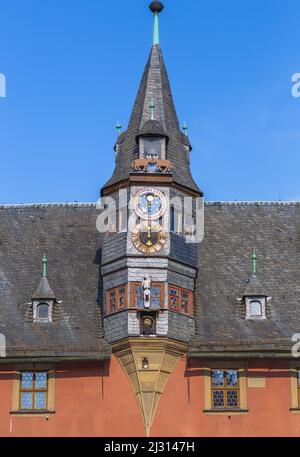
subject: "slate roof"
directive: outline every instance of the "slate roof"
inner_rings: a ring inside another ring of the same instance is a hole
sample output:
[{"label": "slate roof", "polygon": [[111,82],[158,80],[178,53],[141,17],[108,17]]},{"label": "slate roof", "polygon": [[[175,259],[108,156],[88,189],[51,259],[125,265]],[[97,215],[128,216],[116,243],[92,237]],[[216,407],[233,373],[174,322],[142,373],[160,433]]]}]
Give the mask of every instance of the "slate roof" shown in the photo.
[{"label": "slate roof", "polygon": [[102,190],[107,187],[127,179],[131,171],[131,165],[134,159],[138,158],[138,151],[136,138],[142,129],[145,123],[151,119],[151,112],[150,108],[152,98],[155,104],[154,115],[154,119],[160,123],[165,133],[169,138],[167,153],[167,159],[171,161],[173,165],[173,180],[177,183],[200,193],[200,191],[191,174],[189,164],[189,153],[186,152],[185,147],[187,140],[181,132],[165,65],[161,49],[159,45],[154,45],[151,50],[135,102],[127,130],[122,135],[122,142],[116,158],[116,166],[112,177],[105,185]]},{"label": "slate roof", "polygon": [[[110,347],[104,343],[102,322],[99,304],[99,287],[100,281],[99,272],[102,238],[96,229],[97,212],[95,205],[83,204],[68,204],[64,205],[33,205],[0,207],[0,332],[5,334],[9,351],[8,356],[27,354],[75,355],[110,355]],[[48,258],[48,277],[57,299],[63,301],[55,306],[54,323],[33,323],[31,301],[41,278],[41,261],[44,251]]]},{"label": "slate roof", "polygon": [[[101,280],[99,273],[102,237],[96,230],[97,209],[95,204],[66,204],[62,205],[33,205],[0,207],[0,332],[5,334],[13,355],[37,353],[41,354],[110,354],[110,349],[103,340],[103,331],[100,306]],[[290,347],[292,334],[300,332],[300,203],[205,203],[205,239],[199,246],[199,269],[196,294],[196,336],[190,344],[190,352],[223,349],[228,348],[237,350]],[[240,316],[238,297],[242,296],[248,278],[251,272],[251,254],[255,245],[258,259],[258,274],[271,299],[272,312],[269,319],[262,321],[247,321]],[[41,259],[44,251],[48,258],[48,277],[57,299],[62,301],[53,324],[36,324],[29,321],[30,301],[41,276]]]},{"label": "slate roof", "polygon": [[[193,349],[215,348],[216,343],[225,347],[241,347],[245,344],[253,348],[275,343],[278,339],[288,341],[290,348],[292,335],[300,332],[300,202],[284,203],[242,202],[240,203],[214,203],[206,204],[205,213],[205,237],[199,248],[199,269],[196,296],[196,336]],[[241,316],[237,299],[243,295],[247,279],[251,273],[251,254],[255,246],[258,259],[258,275],[268,295],[272,297],[270,303],[270,318],[263,321],[254,321],[246,320]]]}]

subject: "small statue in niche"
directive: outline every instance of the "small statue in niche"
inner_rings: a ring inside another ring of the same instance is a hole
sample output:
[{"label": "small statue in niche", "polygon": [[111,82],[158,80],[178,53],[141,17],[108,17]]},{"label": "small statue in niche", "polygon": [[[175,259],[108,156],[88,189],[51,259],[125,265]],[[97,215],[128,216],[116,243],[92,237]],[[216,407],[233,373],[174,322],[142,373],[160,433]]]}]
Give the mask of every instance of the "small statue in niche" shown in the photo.
[{"label": "small statue in niche", "polygon": [[144,290],[144,306],[145,308],[149,308],[150,307],[151,297],[151,278],[149,275],[145,275],[142,284],[142,286]]}]

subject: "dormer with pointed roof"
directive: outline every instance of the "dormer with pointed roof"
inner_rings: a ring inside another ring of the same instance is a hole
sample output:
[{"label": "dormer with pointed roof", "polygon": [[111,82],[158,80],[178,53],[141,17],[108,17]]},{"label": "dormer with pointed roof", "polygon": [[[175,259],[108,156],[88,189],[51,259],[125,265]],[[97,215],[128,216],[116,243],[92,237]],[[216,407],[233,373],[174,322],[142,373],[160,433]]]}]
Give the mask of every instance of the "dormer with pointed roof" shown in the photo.
[{"label": "dormer with pointed roof", "polygon": [[43,275],[38,287],[32,297],[33,315],[33,322],[52,322],[53,318],[53,310],[55,303],[57,303],[56,297],[50,286],[47,276],[47,259],[45,253],[42,261],[43,267]]},{"label": "dormer with pointed roof", "polygon": [[265,289],[263,285],[257,276],[257,257],[255,250],[252,255],[252,277],[248,280],[246,288],[241,299],[239,299],[244,306],[245,310],[245,318],[249,320],[262,320],[267,319],[270,314],[268,307],[268,303],[271,299]]}]

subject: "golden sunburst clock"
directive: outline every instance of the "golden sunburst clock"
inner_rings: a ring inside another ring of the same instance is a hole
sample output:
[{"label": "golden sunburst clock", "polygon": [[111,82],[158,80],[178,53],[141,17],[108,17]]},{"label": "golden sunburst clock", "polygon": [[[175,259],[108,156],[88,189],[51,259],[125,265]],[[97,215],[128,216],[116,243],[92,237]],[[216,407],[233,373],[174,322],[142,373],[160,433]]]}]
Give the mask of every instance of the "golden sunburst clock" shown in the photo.
[{"label": "golden sunburst clock", "polygon": [[159,252],[164,246],[166,242],[167,238],[167,234],[159,224],[154,223],[150,223],[146,221],[136,226],[132,233],[132,242],[136,249],[143,253],[148,254],[153,254]]}]

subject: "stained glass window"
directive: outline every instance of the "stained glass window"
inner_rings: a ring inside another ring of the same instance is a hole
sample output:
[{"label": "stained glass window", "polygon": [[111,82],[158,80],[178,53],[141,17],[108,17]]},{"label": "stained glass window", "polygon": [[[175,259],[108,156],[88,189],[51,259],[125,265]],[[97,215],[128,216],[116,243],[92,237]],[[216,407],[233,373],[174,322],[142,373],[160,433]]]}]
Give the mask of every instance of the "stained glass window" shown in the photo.
[{"label": "stained glass window", "polygon": [[171,288],[170,287],[169,296],[169,301],[170,309],[174,311],[176,311],[178,310],[179,298],[179,292],[177,289]]},{"label": "stained glass window", "polygon": [[173,311],[188,314],[192,313],[192,309],[193,295],[192,291],[190,291],[173,286],[169,286],[169,309]]},{"label": "stained glass window", "polygon": [[121,309],[125,307],[125,295],[126,291],[125,287],[122,287],[118,289],[118,308]]},{"label": "stained glass window", "polygon": [[183,292],[182,290],[181,295],[181,312],[186,313],[186,315],[189,311],[189,293],[187,292]]},{"label": "stained glass window", "polygon": [[238,370],[212,370],[212,407],[222,409],[234,409],[239,408],[239,381]]},{"label": "stained glass window", "polygon": [[110,294],[109,304],[110,308],[110,313],[112,313],[116,311],[116,291],[111,291]]},{"label": "stained glass window", "polygon": [[47,410],[48,381],[48,372],[42,372],[24,371],[21,373],[20,392],[20,410]]},{"label": "stained glass window", "polygon": [[121,310],[127,307],[127,287],[128,286],[124,285],[113,289],[108,290],[107,293],[107,313],[110,314],[114,313],[119,310]]}]

